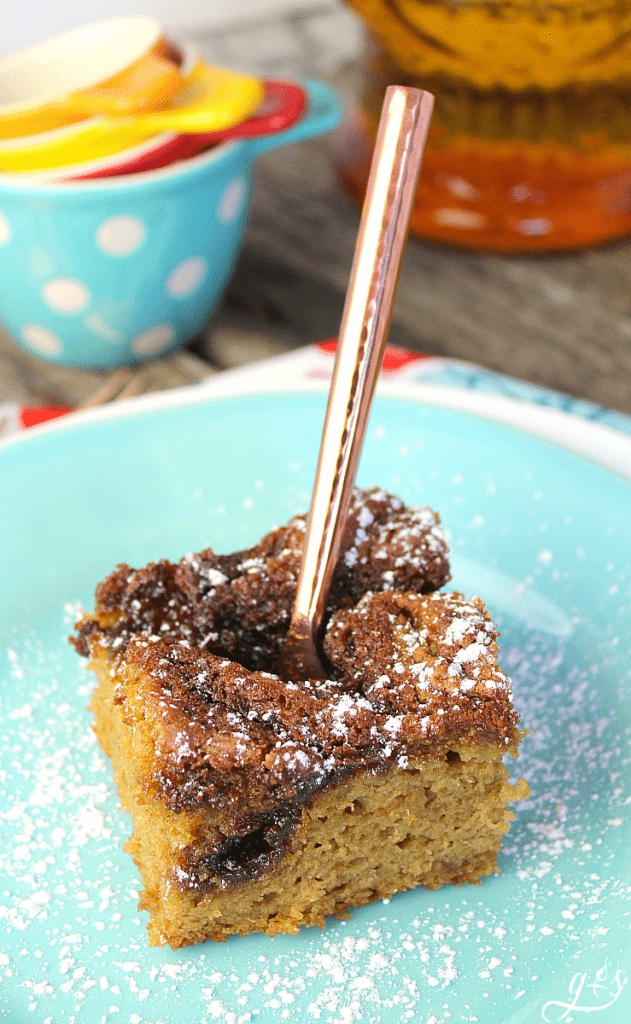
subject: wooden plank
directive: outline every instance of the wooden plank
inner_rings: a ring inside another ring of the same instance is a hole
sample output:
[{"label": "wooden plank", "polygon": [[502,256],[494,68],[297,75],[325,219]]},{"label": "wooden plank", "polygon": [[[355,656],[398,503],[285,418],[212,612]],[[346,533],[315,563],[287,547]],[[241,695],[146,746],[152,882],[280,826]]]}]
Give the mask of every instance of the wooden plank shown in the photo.
[{"label": "wooden plank", "polygon": [[[26,405],[64,405],[75,406],[90,399],[104,384],[113,375],[113,371],[100,371],[69,367],[46,361],[31,354],[11,340],[7,334],[0,329],[0,401],[14,401]],[[134,368],[134,393],[150,392],[197,382],[213,372],[214,368],[192,352],[184,350]]]}]

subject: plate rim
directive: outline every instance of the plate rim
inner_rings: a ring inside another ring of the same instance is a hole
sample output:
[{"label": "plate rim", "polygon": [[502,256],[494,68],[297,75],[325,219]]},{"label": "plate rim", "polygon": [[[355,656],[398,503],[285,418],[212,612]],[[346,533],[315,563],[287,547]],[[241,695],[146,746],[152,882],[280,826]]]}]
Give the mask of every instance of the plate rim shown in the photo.
[{"label": "plate rim", "polygon": [[[612,427],[574,413],[523,399],[465,388],[423,383],[395,382],[381,379],[375,396],[406,401],[420,406],[464,413],[536,438],[584,459],[631,482],[631,437]],[[272,381],[258,378],[247,367],[244,375],[241,371],[227,371],[200,383],[137,396],[117,402],[74,412],[0,440],[0,454],[8,448],[31,443],[48,434],[64,432],[92,424],[134,417],[146,413],[203,404],[229,398],[274,394],[327,393],[329,380]]]}]

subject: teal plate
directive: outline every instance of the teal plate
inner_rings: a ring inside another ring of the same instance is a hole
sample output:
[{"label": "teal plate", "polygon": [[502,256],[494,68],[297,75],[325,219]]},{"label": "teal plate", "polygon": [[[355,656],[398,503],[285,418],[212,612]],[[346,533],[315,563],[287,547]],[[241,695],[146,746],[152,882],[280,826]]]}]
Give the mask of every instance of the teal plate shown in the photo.
[{"label": "teal plate", "polygon": [[401,894],[292,937],[252,936],[175,951],[148,947],[145,914],[136,910],[140,882],[131,858],[121,850],[131,822],[119,809],[108,762],[95,742],[87,709],[93,679],[66,641],[79,606],[91,607],[95,584],[121,560],[136,565],[212,545],[219,552],[243,547],[308,503],[325,407],[324,393],[302,392],[214,398],[188,393],[67,420],[0,447],[0,935],[0,1019],[11,1024],[189,1024],[300,1021],[519,1024],[589,1020],[604,1024],[627,1024],[631,1017],[631,858],[629,852],[631,693],[631,479],[550,442],[484,417],[486,396],[480,396],[480,415],[409,400],[377,396],[358,478],[439,510],[451,540],[454,588],[483,597],[501,627],[502,663],[513,677],[515,703],[529,732],[510,773],[528,779],[532,797],[520,804],[499,858],[501,873],[473,886]]}]

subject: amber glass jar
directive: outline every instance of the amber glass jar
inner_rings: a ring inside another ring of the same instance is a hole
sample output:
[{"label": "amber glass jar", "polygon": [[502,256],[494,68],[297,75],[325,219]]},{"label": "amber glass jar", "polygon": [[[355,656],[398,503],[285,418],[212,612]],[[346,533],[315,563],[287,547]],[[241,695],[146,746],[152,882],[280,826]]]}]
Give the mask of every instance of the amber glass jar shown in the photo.
[{"label": "amber glass jar", "polygon": [[509,252],[536,252],[576,249],[631,233],[631,0],[402,0],[350,0],[370,29],[363,88],[356,110],[335,140],[340,177],[357,199],[363,196],[383,95],[388,84],[410,84],[431,90],[437,100],[411,228],[418,236],[472,248]]}]

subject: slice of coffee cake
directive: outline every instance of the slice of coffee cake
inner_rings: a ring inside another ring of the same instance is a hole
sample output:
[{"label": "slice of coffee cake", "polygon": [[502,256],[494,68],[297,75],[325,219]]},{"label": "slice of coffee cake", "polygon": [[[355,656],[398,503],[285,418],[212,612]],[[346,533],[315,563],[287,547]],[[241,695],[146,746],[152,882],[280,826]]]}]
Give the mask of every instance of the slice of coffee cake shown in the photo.
[{"label": "slice of coffee cake", "polygon": [[502,757],[516,753],[520,737],[507,678],[497,664],[496,632],[480,600],[433,592],[448,578],[446,548],[437,517],[427,509],[405,509],[397,498],[375,491],[356,495],[331,596],[324,645],[333,678],[325,682],[280,679],[273,671],[286,634],[300,558],[304,518],[272,533],[254,549],[231,556],[199,555],[137,571],[122,566],[98,587],[95,613],[81,620],[75,644],[90,660],[99,680],[92,704],[98,738],[112,762],[122,803],[132,816],[134,833],[126,846],[138,865],[145,888],[139,905],[150,912],[149,941],[177,946],[249,932],[295,932],[302,925],[323,925],[326,917],[418,885],[472,882],[495,870],[501,838],[513,816],[506,806],[526,793],[525,782],[511,787]]}]

